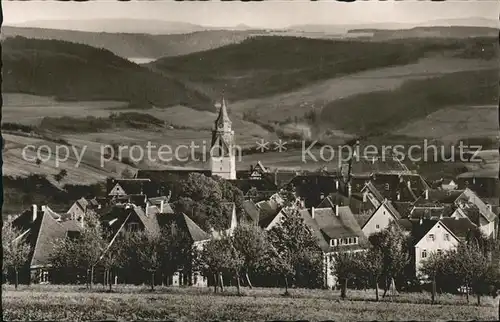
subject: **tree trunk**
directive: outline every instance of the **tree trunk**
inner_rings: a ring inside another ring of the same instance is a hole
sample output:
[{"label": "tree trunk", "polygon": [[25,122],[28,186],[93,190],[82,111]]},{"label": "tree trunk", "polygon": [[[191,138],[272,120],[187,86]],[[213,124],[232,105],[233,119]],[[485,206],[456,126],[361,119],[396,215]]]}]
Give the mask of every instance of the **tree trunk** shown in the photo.
[{"label": "tree trunk", "polygon": [[214,279],[214,293],[218,293],[217,292],[218,281],[217,274],[215,274],[213,275]]},{"label": "tree trunk", "polygon": [[389,288],[389,282],[387,276],[385,279],[384,288],[384,292],[382,296],[384,299],[386,296],[387,292]]},{"label": "tree trunk", "polygon": [[106,274],[108,274],[108,270],[106,269],[105,269],[103,277],[103,288],[106,289],[108,275]]},{"label": "tree trunk", "polygon": [[481,304],[481,299],[480,301],[481,297],[481,296],[478,292],[477,295],[477,306],[480,306]]},{"label": "tree trunk", "polygon": [[375,278],[375,285],[376,299],[377,303],[379,300],[379,295],[378,282],[378,278]]},{"label": "tree trunk", "polygon": [[341,285],[341,298],[344,299],[346,298],[347,282],[348,280],[347,279],[343,279]]},{"label": "tree trunk", "polygon": [[108,281],[109,291],[113,290],[112,289],[112,270],[110,270],[109,273],[108,278],[108,280],[107,283]]},{"label": "tree trunk", "polygon": [[466,298],[468,305],[469,303],[469,287],[467,283],[466,285]]},{"label": "tree trunk", "polygon": [[221,292],[224,292],[224,282],[223,278],[222,273],[219,273],[219,280]]},{"label": "tree trunk", "polygon": [[288,279],[286,275],[284,276],[285,284],[285,295],[288,295],[289,294],[288,289]]},{"label": "tree trunk", "polygon": [[436,281],[435,276],[432,281],[432,294],[431,299],[432,297],[431,303],[434,304],[435,304],[436,290]]},{"label": "tree trunk", "polygon": [[240,277],[238,271],[235,272],[237,283],[237,294],[240,295]]},{"label": "tree trunk", "polygon": [[246,280],[250,289],[254,288],[253,287],[252,283],[251,282],[249,277],[248,270],[247,270],[245,274]]},{"label": "tree trunk", "polygon": [[94,266],[91,266],[90,273],[90,288],[91,290],[93,286],[94,272]]},{"label": "tree trunk", "polygon": [[151,272],[151,290],[153,293],[154,289],[154,280],[155,272],[153,272],[155,271]]},{"label": "tree trunk", "polygon": [[15,288],[17,291],[18,287],[18,270],[16,266],[15,271]]}]

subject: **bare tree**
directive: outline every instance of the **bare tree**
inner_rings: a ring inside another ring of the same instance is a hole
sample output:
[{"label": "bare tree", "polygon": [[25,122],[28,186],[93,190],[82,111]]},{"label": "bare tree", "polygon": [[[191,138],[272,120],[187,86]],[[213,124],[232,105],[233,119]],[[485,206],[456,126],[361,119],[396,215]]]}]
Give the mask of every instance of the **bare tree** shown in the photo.
[{"label": "bare tree", "polygon": [[4,274],[10,269],[14,270],[15,276],[15,288],[18,289],[19,279],[19,270],[27,263],[30,252],[30,246],[23,237],[21,231],[12,226],[12,222],[6,222],[2,228],[2,238],[3,258],[2,267]]}]

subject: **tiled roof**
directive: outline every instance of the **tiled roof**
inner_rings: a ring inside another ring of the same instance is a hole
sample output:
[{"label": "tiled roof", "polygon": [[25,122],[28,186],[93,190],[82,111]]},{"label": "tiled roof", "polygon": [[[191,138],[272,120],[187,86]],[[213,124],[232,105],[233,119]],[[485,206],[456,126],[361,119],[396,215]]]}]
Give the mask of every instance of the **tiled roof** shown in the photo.
[{"label": "tiled roof", "polygon": [[192,220],[186,215],[182,213],[182,217],[193,241],[201,241],[209,239],[209,235],[205,232]]},{"label": "tiled roof", "polygon": [[259,220],[259,210],[255,204],[252,200],[247,200],[243,202],[242,206],[244,211],[252,221],[257,223]]},{"label": "tiled roof", "polygon": [[65,238],[67,233],[71,231],[80,231],[80,226],[72,221],[67,221],[63,223],[59,223],[53,216],[50,210],[40,214],[39,225],[37,230],[34,234],[36,238],[33,248],[32,258],[30,265],[33,266],[45,266],[50,264],[50,257],[54,248],[54,244],[59,239]]},{"label": "tiled roof", "polygon": [[304,224],[309,227],[313,236],[315,237],[319,245],[323,251],[327,252],[331,249],[329,243],[325,238],[322,233],[320,228],[317,223],[311,216],[308,210],[306,209],[302,209],[298,212],[300,216],[304,221]]},{"label": "tiled roof", "polygon": [[409,217],[413,219],[418,219],[422,218],[425,219],[438,218],[442,216],[445,210],[447,208],[443,206],[441,207],[413,207],[410,211]]},{"label": "tiled roof", "polygon": [[469,189],[465,189],[463,193],[459,198],[459,199],[463,199],[474,204],[479,210],[480,212],[484,217],[486,219],[490,222],[491,222],[495,221],[496,217],[492,210],[490,210],[487,206],[473,191]]},{"label": "tiled roof", "polygon": [[255,188],[257,191],[262,192],[266,192],[270,191],[275,192],[278,190],[275,184],[265,179],[255,179],[245,178],[247,179],[244,179],[226,180],[231,183],[243,192],[243,194],[246,194],[250,189]]},{"label": "tiled roof", "polygon": [[[416,245],[429,231],[437,222],[437,220],[408,220],[411,225],[411,233],[413,245]],[[408,222],[400,222],[400,224],[404,225],[405,223],[408,224]]]},{"label": "tiled roof", "polygon": [[175,223],[178,229],[180,229],[189,234],[189,235],[193,242],[196,242],[206,240],[210,238],[210,235],[204,231],[191,219],[187,215],[183,213],[177,213],[173,214],[165,215],[160,215],[157,217],[160,227],[164,228],[169,226],[170,224]]},{"label": "tiled roof", "polygon": [[156,216],[159,212],[157,206],[148,208],[148,212],[147,216],[143,208],[138,206],[134,206],[133,209],[143,224],[146,230],[150,232],[157,232],[159,231],[159,227],[158,222],[156,218]]},{"label": "tiled roof", "polygon": [[454,235],[460,239],[464,239],[468,236],[469,232],[473,231],[477,228],[476,227],[468,218],[461,218],[457,219],[453,218],[444,218],[440,220],[440,221],[443,225],[447,227]]},{"label": "tiled roof", "polygon": [[341,207],[337,207],[338,211],[337,216],[335,213],[335,209],[329,208],[325,208],[315,209],[314,212],[313,219],[316,221],[322,232],[330,238],[352,237],[353,236],[364,237],[361,228],[356,220],[349,207],[345,206]]},{"label": "tiled roof", "polygon": [[366,189],[371,192],[378,201],[381,202],[384,200],[384,196],[382,194],[375,186],[372,182],[368,182],[364,185],[366,186],[362,189]]},{"label": "tiled roof", "polygon": [[398,211],[401,217],[407,217],[413,207],[413,204],[410,202],[399,202],[395,201],[397,202],[392,202],[392,204],[397,211]]},{"label": "tiled roof", "polygon": [[354,216],[360,227],[363,227],[366,223],[372,216],[372,214],[368,213],[364,213],[362,214],[354,214]]},{"label": "tiled roof", "polygon": [[338,192],[334,192],[329,195],[321,201],[321,202],[317,207],[317,208],[321,208],[332,207],[335,205],[343,206],[347,206],[351,204],[351,199]]}]

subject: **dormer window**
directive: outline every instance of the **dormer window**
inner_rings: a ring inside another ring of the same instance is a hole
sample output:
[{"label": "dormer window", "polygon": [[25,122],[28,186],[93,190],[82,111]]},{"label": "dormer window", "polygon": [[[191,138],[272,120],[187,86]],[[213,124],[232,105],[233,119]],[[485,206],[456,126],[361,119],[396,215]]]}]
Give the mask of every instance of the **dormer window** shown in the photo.
[{"label": "dormer window", "polygon": [[354,245],[358,244],[358,237],[348,237],[348,238],[332,239],[330,243],[334,243],[334,246],[341,246]]},{"label": "dormer window", "polygon": [[428,236],[428,240],[433,242],[434,240],[435,242],[435,235],[433,234],[429,234]]}]

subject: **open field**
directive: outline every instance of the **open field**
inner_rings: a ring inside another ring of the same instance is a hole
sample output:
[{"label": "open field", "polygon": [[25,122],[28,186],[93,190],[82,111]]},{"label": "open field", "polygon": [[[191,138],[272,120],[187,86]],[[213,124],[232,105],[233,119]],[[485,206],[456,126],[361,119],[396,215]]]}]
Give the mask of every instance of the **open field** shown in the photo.
[{"label": "open field", "polygon": [[396,131],[395,134],[402,134],[416,137],[427,138],[433,137],[438,138],[442,141],[455,143],[460,139],[489,137],[498,138],[499,134],[498,113],[498,105],[489,105],[487,106],[461,106],[449,107],[432,113],[424,118],[411,123]]},{"label": "open field", "polygon": [[210,288],[158,288],[153,294],[144,287],[118,287],[117,293],[105,293],[99,290],[99,286],[92,292],[82,290],[75,286],[53,286],[33,286],[14,291],[11,286],[7,286],[2,294],[3,310],[3,318],[7,320],[70,320],[74,321],[89,320],[134,320],[138,319],[157,320],[198,321],[217,320],[221,321],[310,320],[314,321],[325,320],[345,321],[366,320],[495,320],[497,316],[496,300],[484,297],[482,306],[467,305],[463,297],[448,295],[439,295],[437,305],[430,305],[430,295],[425,293],[410,293],[384,299],[380,302],[373,302],[374,292],[348,291],[349,300],[340,301],[338,291],[318,290],[292,289],[289,297],[282,296],[283,289],[244,289],[244,296],[236,296],[235,288],[228,288],[223,295],[213,295]]}]

